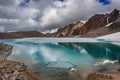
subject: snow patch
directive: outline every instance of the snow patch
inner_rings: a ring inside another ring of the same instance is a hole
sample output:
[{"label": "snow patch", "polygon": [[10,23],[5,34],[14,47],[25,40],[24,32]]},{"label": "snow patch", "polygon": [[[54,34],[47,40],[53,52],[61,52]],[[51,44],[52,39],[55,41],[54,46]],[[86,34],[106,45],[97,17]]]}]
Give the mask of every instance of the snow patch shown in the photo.
[{"label": "snow patch", "polygon": [[118,33],[115,33],[103,36],[97,38],[100,39],[108,39],[112,41],[116,41],[119,42],[120,40],[120,32],[116,32]]}]

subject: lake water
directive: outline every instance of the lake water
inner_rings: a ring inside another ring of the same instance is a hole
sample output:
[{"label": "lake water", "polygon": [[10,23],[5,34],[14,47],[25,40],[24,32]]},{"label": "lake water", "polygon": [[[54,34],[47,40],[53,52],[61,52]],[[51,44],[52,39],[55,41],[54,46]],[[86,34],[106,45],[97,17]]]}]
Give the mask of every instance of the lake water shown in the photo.
[{"label": "lake water", "polygon": [[[89,70],[96,70],[96,66],[94,64],[99,61],[102,60],[120,60],[120,42],[113,41],[105,39],[87,38],[24,38],[22,39],[8,39],[0,40],[0,42],[3,42],[9,44],[13,46],[13,50],[11,55],[7,58],[10,60],[13,60],[25,63],[28,67],[34,71],[39,73],[39,72],[43,71],[43,73],[49,76],[50,77],[47,71],[46,70],[47,74],[45,72],[45,70],[49,69],[48,71],[55,69],[69,69],[73,67],[74,68],[79,68],[80,71],[85,73],[86,74],[85,72]],[[54,80],[53,78],[50,80]],[[67,80],[66,77],[65,79]],[[56,80],[58,80],[57,78]],[[70,80],[69,78],[68,80]]]}]

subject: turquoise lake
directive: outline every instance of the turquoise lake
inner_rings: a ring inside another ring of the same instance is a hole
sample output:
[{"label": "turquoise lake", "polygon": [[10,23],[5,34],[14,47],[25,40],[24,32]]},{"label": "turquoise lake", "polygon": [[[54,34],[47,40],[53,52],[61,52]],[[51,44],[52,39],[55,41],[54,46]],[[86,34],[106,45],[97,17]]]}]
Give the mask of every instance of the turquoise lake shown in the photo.
[{"label": "turquoise lake", "polygon": [[95,67],[94,64],[99,61],[102,60],[120,60],[120,42],[112,41],[104,39],[85,38],[25,38],[23,39],[8,39],[0,40],[0,42],[6,43],[11,45],[13,46],[13,50],[11,55],[8,58],[8,60],[12,60],[19,61],[24,63],[28,66],[34,68],[41,69],[41,66],[47,67],[47,66],[51,67],[50,66],[61,68],[69,68],[69,66],[76,66],[82,69],[86,70],[90,68],[91,69]]}]

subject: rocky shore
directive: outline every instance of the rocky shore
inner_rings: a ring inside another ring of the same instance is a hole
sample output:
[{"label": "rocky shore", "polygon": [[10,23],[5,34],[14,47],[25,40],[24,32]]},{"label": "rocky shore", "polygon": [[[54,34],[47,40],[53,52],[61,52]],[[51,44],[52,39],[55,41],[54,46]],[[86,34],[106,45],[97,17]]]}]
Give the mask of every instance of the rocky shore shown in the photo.
[{"label": "rocky shore", "polygon": [[0,80],[38,80],[36,79],[28,72],[27,67],[27,66],[24,65],[26,64],[19,62],[7,60],[7,57],[11,54],[12,50],[13,47],[9,45],[1,43],[0,44]]},{"label": "rocky shore", "polygon": [[107,69],[102,69],[100,72],[98,68],[98,71],[92,73],[88,75],[87,80],[119,80],[120,78],[120,69],[118,61],[114,60],[116,61],[109,61],[107,60],[102,63],[100,61],[101,65],[98,65],[104,68],[105,68]]},{"label": "rocky shore", "polygon": [[38,31],[21,31],[19,32],[12,32],[4,33],[0,32],[0,39],[12,39],[23,38],[36,37],[46,37],[46,35]]},{"label": "rocky shore", "polygon": [[[31,65],[34,67],[28,67],[23,63],[15,61],[8,60],[7,57],[11,54],[13,46],[8,45],[3,43],[0,43],[0,80],[119,80],[120,78],[120,67],[119,69],[120,65],[119,67],[118,62],[117,60],[114,61],[106,60],[98,62],[97,61],[95,66],[99,66],[98,68],[94,67],[97,69],[92,68],[92,69],[88,67],[84,68],[80,67],[75,67],[75,70],[69,69],[56,68],[55,70],[53,67],[53,69],[45,67],[44,64],[42,67],[42,64],[38,65],[37,64]],[[77,47],[77,45],[73,45],[73,47]],[[78,52],[80,49],[81,48],[77,48]]]},{"label": "rocky shore", "polygon": [[116,70],[111,70],[113,71],[100,72],[93,73],[88,76],[87,79],[88,80],[119,80],[120,78],[120,72]]}]

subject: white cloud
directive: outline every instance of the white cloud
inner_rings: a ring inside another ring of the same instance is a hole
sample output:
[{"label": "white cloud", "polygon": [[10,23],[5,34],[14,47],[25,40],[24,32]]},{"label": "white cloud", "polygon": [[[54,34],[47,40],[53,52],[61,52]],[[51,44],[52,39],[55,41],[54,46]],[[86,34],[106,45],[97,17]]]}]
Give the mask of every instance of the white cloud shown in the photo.
[{"label": "white cloud", "polygon": [[0,32],[5,32],[4,26],[0,26]]},{"label": "white cloud", "polygon": [[80,0],[82,1],[78,0],[65,0],[64,2],[56,1],[53,3],[54,4],[48,7],[43,10],[43,14],[40,21],[40,26],[44,27],[46,30],[46,28],[49,29],[52,27],[52,28],[61,27],[67,24],[73,23],[79,20],[86,20],[92,16],[93,15],[100,12],[99,9],[102,10],[103,6],[102,8],[103,5],[98,2],[94,0]]},{"label": "white cloud", "polygon": [[73,23],[79,20],[85,21],[92,16],[98,13],[102,13],[111,12],[114,8],[120,9],[120,0],[111,0],[111,4],[107,5],[103,5],[95,0],[64,0],[64,2],[63,2],[56,0],[32,0],[24,6],[19,6],[19,4],[24,0],[11,0],[7,1],[3,0],[0,0],[0,26],[4,26],[5,31],[9,31],[10,30],[14,31],[23,30],[38,30],[43,32],[44,31],[48,31],[52,29],[57,29],[55,28],[63,27],[68,24]]},{"label": "white cloud", "polygon": [[56,29],[46,30],[41,33],[46,33],[44,34],[48,33],[52,33],[57,32],[58,28],[54,28]]},{"label": "white cloud", "polygon": [[36,26],[38,23],[34,20],[30,18],[27,20],[27,23],[33,25],[31,26]]},{"label": "white cloud", "polygon": [[18,23],[19,21],[19,19],[10,19],[4,18],[0,18],[0,24],[9,23]]}]

